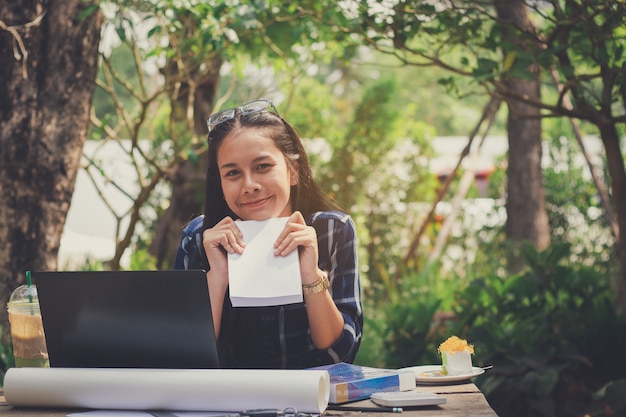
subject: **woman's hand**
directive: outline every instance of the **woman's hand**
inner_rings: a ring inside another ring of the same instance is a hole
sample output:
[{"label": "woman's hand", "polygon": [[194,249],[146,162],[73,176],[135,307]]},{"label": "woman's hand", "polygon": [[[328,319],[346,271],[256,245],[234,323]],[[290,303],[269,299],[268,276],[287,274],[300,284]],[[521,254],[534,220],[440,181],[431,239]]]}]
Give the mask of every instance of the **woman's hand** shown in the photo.
[{"label": "woman's hand", "polygon": [[227,253],[235,253],[239,254],[243,253],[245,246],[243,239],[243,235],[233,219],[229,217],[225,217],[212,228],[206,229],[203,233],[203,244],[211,270],[220,273],[227,273]]},{"label": "woman's hand", "polygon": [[286,225],[274,244],[275,249],[273,253],[277,256],[285,256],[297,249],[299,250],[299,261],[303,285],[310,284],[318,280],[318,261],[319,257],[317,235],[313,227],[306,225],[304,218],[300,212],[296,210],[288,219]]}]

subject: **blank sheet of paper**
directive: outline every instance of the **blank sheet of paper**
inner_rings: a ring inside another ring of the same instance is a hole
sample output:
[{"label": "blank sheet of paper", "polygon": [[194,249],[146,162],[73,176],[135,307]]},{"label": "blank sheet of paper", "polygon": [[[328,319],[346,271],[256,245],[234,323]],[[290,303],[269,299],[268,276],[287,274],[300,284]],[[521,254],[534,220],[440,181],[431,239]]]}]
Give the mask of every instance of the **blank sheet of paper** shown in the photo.
[{"label": "blank sheet of paper", "polygon": [[229,254],[228,258],[230,299],[233,306],[237,307],[252,306],[265,306],[295,303],[303,301],[301,278],[299,263],[298,250],[294,251],[287,256],[274,256],[274,244],[286,224],[287,218],[283,217],[259,221],[238,221],[236,224],[243,233],[246,246],[243,254]]}]

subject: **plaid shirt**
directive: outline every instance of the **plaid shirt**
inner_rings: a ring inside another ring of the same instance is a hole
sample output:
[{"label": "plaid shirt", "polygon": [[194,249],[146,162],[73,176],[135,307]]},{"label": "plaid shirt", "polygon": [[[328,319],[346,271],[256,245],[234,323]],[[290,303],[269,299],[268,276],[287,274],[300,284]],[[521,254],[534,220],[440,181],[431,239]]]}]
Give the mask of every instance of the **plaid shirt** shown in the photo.
[{"label": "plaid shirt", "polygon": [[[363,318],[360,294],[360,280],[358,267],[357,242],[354,222],[347,214],[337,211],[315,212],[306,218],[306,223],[314,227],[318,235],[319,267],[329,273],[331,295],[344,319],[344,329],[338,340],[328,349],[318,350],[313,344],[304,303],[264,307],[247,307],[233,308],[227,293],[225,298],[220,337],[218,343],[221,367],[229,368],[299,369],[340,362],[353,362],[361,341]],[[175,269],[209,269],[202,243],[202,230],[203,215],[193,219],[184,229],[175,264]]]}]

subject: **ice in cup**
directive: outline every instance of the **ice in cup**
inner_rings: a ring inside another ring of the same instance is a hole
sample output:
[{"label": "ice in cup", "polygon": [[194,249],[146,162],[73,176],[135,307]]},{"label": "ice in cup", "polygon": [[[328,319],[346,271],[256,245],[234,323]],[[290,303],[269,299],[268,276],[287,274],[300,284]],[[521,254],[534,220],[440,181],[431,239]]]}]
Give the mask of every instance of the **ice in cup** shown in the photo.
[{"label": "ice in cup", "polygon": [[22,285],[15,290],[12,294],[7,305],[12,343],[16,367],[49,367],[49,362],[43,326],[36,289],[35,285]]}]

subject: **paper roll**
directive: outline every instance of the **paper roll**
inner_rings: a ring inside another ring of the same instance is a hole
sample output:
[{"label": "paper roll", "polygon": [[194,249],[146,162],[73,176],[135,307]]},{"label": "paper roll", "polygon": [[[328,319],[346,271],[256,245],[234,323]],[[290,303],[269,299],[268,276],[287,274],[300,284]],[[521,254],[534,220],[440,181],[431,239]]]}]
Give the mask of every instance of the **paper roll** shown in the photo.
[{"label": "paper roll", "polygon": [[4,395],[8,404],[17,407],[79,408],[102,409],[202,411],[218,411],[237,412],[248,409],[270,408],[275,409],[295,408],[299,412],[322,413],[328,405],[330,386],[329,376],[326,371],[308,370],[237,370],[215,369],[187,369],[181,370],[159,369],[64,368],[9,368],[4,379]]}]

